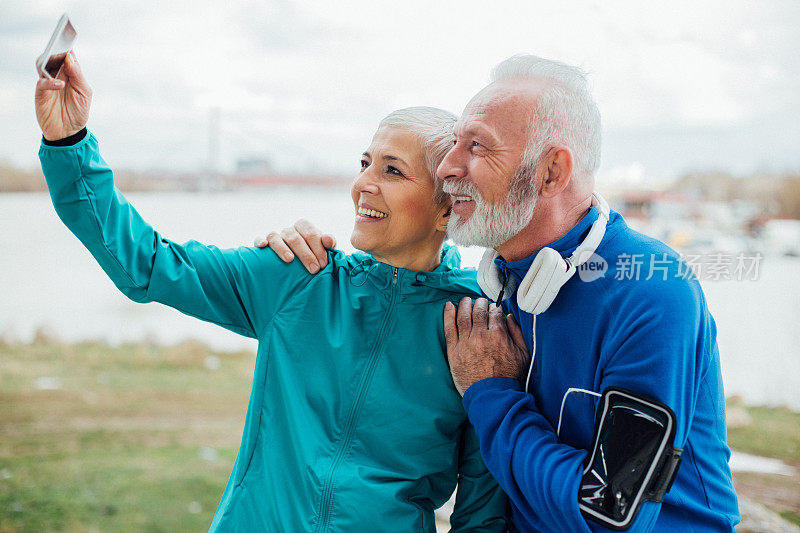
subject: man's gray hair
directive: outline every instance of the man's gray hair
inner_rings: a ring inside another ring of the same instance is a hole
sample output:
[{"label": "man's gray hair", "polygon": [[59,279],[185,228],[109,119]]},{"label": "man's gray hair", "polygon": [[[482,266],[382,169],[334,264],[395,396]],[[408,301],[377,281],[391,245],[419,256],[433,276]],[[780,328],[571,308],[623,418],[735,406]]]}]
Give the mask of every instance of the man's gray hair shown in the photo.
[{"label": "man's gray hair", "polygon": [[550,82],[540,93],[533,110],[531,138],[524,162],[533,168],[550,149],[556,146],[566,146],[572,153],[574,172],[578,175],[593,176],[599,166],[601,143],[601,120],[598,108],[590,92],[585,72],[580,68],[557,61],[526,54],[519,54],[511,57],[495,66],[491,74],[491,82],[535,80],[543,79]]},{"label": "man's gray hair", "polygon": [[442,203],[450,197],[442,189],[442,182],[436,174],[436,170],[453,144],[454,135],[453,130],[457,117],[450,112],[437,108],[422,106],[402,108],[387,115],[380,123],[378,127],[396,127],[404,129],[415,135],[421,141],[425,154],[425,161],[435,185],[433,200],[438,204]]}]

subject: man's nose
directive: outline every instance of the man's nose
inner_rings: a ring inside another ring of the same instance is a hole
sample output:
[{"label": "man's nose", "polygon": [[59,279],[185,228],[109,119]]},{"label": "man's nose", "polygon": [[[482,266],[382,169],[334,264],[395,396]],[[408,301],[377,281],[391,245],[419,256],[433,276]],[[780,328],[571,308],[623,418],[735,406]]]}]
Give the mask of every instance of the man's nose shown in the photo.
[{"label": "man's nose", "polygon": [[436,173],[439,178],[443,180],[463,178],[466,176],[466,166],[460,152],[461,152],[461,148],[456,144],[454,144],[444,158],[438,167]]}]

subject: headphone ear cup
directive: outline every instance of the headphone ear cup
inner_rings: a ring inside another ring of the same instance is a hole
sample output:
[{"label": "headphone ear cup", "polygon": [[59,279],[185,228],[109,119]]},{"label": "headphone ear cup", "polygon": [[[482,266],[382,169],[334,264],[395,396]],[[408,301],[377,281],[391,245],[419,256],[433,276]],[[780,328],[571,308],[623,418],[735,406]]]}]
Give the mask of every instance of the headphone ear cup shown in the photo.
[{"label": "headphone ear cup", "polygon": [[495,263],[495,258],[499,255],[494,249],[487,249],[484,253],[478,267],[477,276],[477,281],[482,291],[491,301],[496,302],[502,290],[504,295],[503,300],[508,299],[514,292],[517,286],[516,279],[512,276],[508,276],[505,282],[505,291],[503,291],[504,286],[499,269]]},{"label": "headphone ear cup", "polygon": [[498,268],[494,262],[495,257],[497,257],[497,252],[490,248],[485,251],[479,264],[477,275],[477,280],[481,289],[491,301],[496,301],[499,296],[502,289],[502,285],[499,276]]},{"label": "headphone ear cup", "polygon": [[517,300],[520,308],[532,314],[539,314],[543,312],[551,305],[563,284],[569,279],[574,272],[558,252],[551,248],[545,247],[538,252],[517,291]]}]

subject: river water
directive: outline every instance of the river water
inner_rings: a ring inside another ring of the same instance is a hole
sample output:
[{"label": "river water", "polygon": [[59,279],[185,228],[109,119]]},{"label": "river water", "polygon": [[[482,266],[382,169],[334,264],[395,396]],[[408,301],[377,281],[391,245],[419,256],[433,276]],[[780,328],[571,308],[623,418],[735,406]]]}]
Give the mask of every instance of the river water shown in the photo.
[{"label": "river water", "polygon": [[[57,218],[46,193],[27,194],[0,194],[0,335],[9,340],[30,341],[39,327],[62,340],[102,339],[112,343],[146,340],[170,344],[188,338],[202,340],[217,349],[255,348],[255,341],[188,317],[158,304],[134,304],[119,293],[87,252]],[[766,257],[761,261],[758,280],[703,281],[703,287],[717,324],[726,395],[738,395],[751,404],[785,405],[800,411],[800,258]],[[280,228],[303,216],[337,236],[341,249],[352,251],[348,239],[353,219],[348,190],[324,188],[277,188],[269,190],[210,193],[131,193],[127,198],[162,235],[178,242],[193,239],[223,247],[250,245],[255,237]],[[466,266],[476,266],[482,250],[470,248],[461,251]]]}]

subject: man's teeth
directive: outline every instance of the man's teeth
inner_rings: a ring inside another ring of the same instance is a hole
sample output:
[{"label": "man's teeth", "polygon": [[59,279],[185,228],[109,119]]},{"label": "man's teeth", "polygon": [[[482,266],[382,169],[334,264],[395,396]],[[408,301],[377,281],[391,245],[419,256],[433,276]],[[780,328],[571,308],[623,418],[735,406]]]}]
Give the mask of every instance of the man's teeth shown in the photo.
[{"label": "man's teeth", "polygon": [[451,195],[454,201],[472,201],[472,197],[468,196],[452,195]]},{"label": "man's teeth", "polygon": [[388,216],[387,214],[376,210],[359,207],[358,210],[358,214],[362,216],[366,216],[374,218],[384,218]]}]

